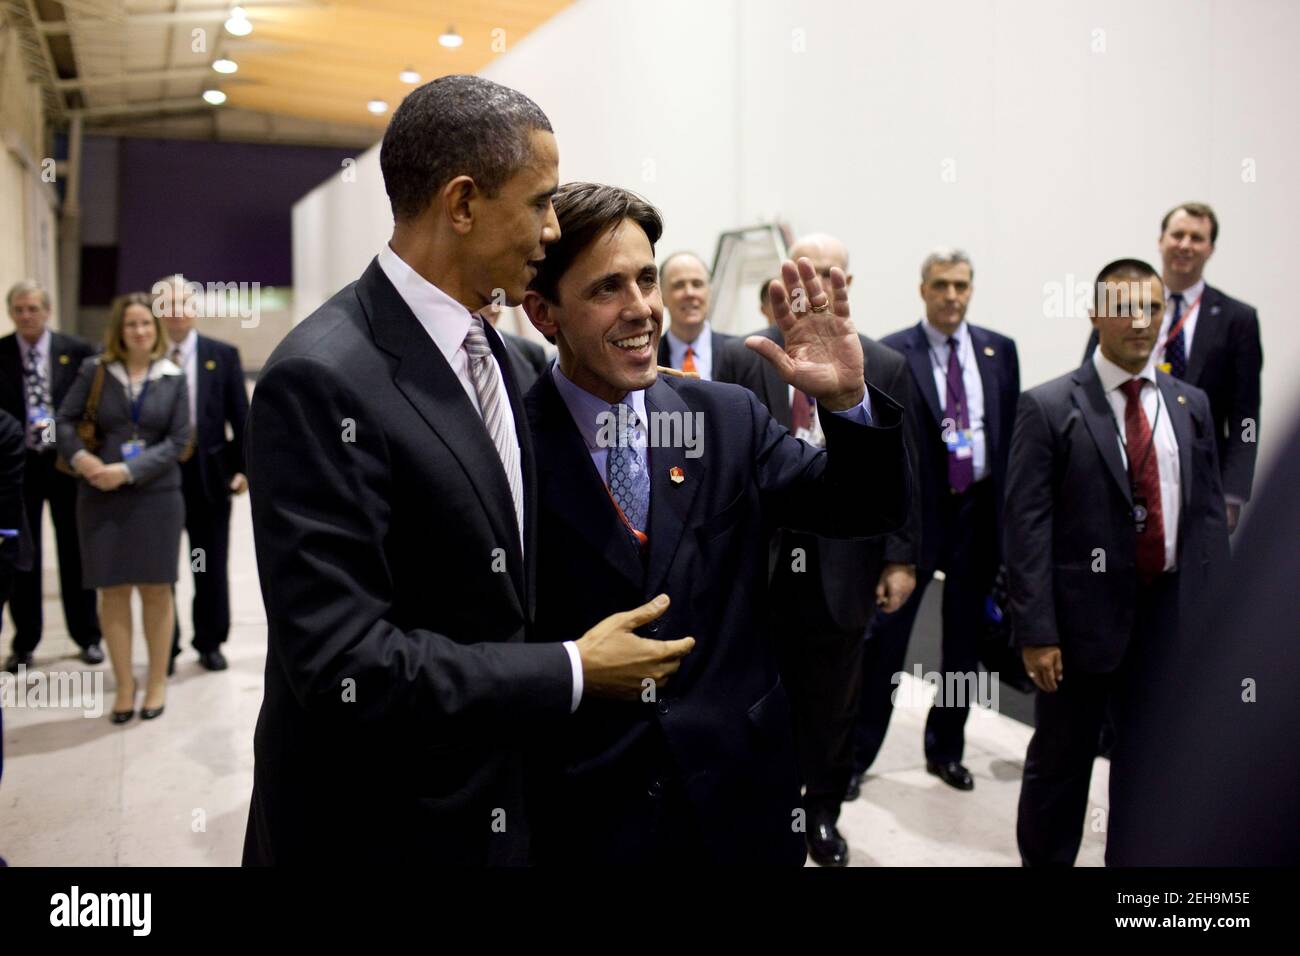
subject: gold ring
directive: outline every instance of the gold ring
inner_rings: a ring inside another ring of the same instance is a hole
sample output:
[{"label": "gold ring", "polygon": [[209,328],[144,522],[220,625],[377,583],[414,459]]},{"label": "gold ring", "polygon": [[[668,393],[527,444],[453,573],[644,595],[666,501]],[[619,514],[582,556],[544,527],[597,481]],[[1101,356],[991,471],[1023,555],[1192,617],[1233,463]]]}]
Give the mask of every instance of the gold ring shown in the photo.
[{"label": "gold ring", "polygon": [[829,301],[818,308],[818,306],[812,306],[810,310],[814,313],[824,313],[830,310],[831,304]]}]

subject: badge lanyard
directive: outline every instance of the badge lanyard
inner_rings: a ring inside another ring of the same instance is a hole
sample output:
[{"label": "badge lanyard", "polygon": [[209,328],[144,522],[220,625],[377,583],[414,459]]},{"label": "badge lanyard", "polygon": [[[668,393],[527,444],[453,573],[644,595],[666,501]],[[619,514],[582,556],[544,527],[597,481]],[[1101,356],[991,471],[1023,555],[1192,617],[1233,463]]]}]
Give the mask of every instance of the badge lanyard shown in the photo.
[{"label": "badge lanyard", "polygon": [[[153,363],[151,362],[139,395],[130,399],[130,415],[133,427],[133,441],[138,439],[139,424],[145,399],[149,388]],[[128,385],[128,396],[130,390]]]},{"label": "badge lanyard", "polygon": [[[1147,460],[1153,451],[1156,439],[1156,431],[1160,417],[1162,402],[1157,385],[1156,413],[1151,424],[1151,439],[1136,467],[1130,469],[1130,485],[1131,495],[1134,501],[1134,516],[1137,534],[1144,533],[1146,526],[1147,510],[1145,506],[1145,498],[1138,494],[1136,477],[1145,466]],[[1115,415],[1112,414],[1112,421],[1130,466],[1134,462],[1129,454],[1126,440]],[[1139,390],[1139,413],[1145,416],[1145,411],[1141,406],[1141,390]]]},{"label": "badge lanyard", "polygon": [[[957,425],[964,411],[969,419],[969,402],[964,398],[962,403],[957,405],[957,422],[953,422],[954,433],[964,435],[971,448],[971,454],[964,457],[973,456],[973,423],[969,424],[966,429],[961,429]],[[946,371],[939,359],[936,351],[927,339],[927,348],[937,370],[944,374],[946,379]],[[964,363],[961,356],[960,349],[964,340],[958,340],[956,353],[959,373],[964,385]],[[948,445],[950,453],[954,453],[953,445]],[[949,346],[951,352],[953,346]]]}]

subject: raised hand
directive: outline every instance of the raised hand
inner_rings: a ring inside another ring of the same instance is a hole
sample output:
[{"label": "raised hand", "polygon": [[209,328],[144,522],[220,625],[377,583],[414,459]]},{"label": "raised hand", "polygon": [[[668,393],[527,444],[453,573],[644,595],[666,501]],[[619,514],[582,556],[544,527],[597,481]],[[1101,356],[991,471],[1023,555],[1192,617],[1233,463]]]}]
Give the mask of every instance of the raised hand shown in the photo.
[{"label": "raised hand", "polygon": [[831,267],[829,292],[824,289],[811,261],[805,257],[796,264],[788,260],[782,264],[782,278],[771,283],[770,295],[774,318],[784,337],[784,348],[763,336],[750,336],[745,343],[773,364],[784,381],[817,400],[819,404],[831,411],[843,411],[859,405],[865,393],[863,351],[850,315],[846,276],[838,267]]}]

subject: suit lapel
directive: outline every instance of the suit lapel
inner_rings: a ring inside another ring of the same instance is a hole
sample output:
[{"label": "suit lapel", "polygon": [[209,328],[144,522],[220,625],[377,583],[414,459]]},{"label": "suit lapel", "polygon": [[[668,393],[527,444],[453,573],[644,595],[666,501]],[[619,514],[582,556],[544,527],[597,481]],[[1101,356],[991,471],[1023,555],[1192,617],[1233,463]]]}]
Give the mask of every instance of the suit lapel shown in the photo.
[{"label": "suit lapel", "polygon": [[[646,577],[646,595],[659,594],[683,535],[689,526],[688,518],[694,501],[707,476],[703,458],[687,459],[681,443],[669,443],[670,447],[648,447],[651,484],[649,531],[649,559]],[[645,393],[647,415],[653,420],[656,412],[669,414],[669,421],[679,416],[684,421],[692,412],[674,389],[659,379]],[[672,482],[673,469],[680,469],[681,482]]]},{"label": "suit lapel", "polygon": [[[201,335],[197,337],[195,360],[195,381],[191,386],[195,392],[195,427],[201,421],[205,411],[210,405],[210,399],[214,397],[209,394],[218,383],[217,369],[210,340]],[[209,361],[214,363],[213,370],[206,367]],[[220,407],[219,401],[213,407]],[[222,432],[224,438],[224,426]]]},{"label": "suit lapel", "polygon": [[661,337],[659,342],[657,364],[662,367],[671,367],[670,350],[665,332],[661,332]]},{"label": "suit lapel", "polygon": [[[513,501],[498,453],[462,385],[441,352],[381,270],[375,259],[355,286],[377,346],[395,359],[394,383],[426,423],[454,455],[470,479],[498,541],[520,559],[508,563],[522,610],[525,598],[520,541]],[[531,476],[524,471],[523,482],[526,489]]]},{"label": "suit lapel", "polygon": [[905,355],[917,385],[930,410],[936,425],[942,425],[943,409],[939,402],[938,392],[934,382],[928,344],[923,330],[918,323],[912,330],[904,349]]},{"label": "suit lapel", "polygon": [[1132,492],[1129,477],[1120,453],[1114,414],[1107,400],[1095,367],[1090,359],[1082,365],[1073,375],[1075,386],[1073,395],[1076,406],[1080,409],[1091,436],[1109,471],[1128,503],[1132,506]]},{"label": "suit lapel", "polygon": [[50,393],[54,403],[58,405],[70,384],[70,380],[77,372],[70,358],[65,362],[61,360],[68,354],[70,344],[64,336],[57,332],[51,331],[50,344],[50,354],[48,358],[50,369]]},{"label": "suit lapel", "polygon": [[1192,347],[1187,359],[1187,381],[1191,384],[1198,384],[1207,363],[1208,356],[1216,350],[1220,339],[1227,330],[1224,328],[1222,294],[1207,284],[1204,289],[1197,319],[1196,334],[1192,341]]},{"label": "suit lapel", "polygon": [[989,448],[988,461],[997,460],[994,453],[999,449],[1002,436],[998,432],[998,424],[1001,420],[1000,411],[1000,388],[997,356],[982,329],[968,325],[977,367],[980,374],[984,405],[984,421],[985,433]]},{"label": "suit lapel", "polygon": [[1191,486],[1194,479],[1191,467],[1191,451],[1195,436],[1183,384],[1173,377],[1157,371],[1157,381],[1177,441],[1180,468],[1179,477],[1181,508],[1180,514],[1186,514],[1190,503]]},{"label": "suit lapel", "polygon": [[[528,405],[534,431],[538,479],[547,508],[583,537],[591,547],[639,593],[643,592],[645,575],[637,545],[616,511],[604,482],[592,462],[590,453],[548,370],[529,394]],[[654,502],[652,489],[651,512],[653,516]]]}]

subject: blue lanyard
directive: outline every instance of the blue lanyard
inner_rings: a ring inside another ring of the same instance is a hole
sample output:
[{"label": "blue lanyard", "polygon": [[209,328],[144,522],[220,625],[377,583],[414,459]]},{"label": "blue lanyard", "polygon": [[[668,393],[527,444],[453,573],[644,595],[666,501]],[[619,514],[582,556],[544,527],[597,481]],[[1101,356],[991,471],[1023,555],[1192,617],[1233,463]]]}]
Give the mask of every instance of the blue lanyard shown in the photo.
[{"label": "blue lanyard", "polygon": [[144,382],[139,395],[137,397],[130,400],[130,414],[133,426],[133,429],[137,434],[143,405],[151,380],[152,362],[151,362]]}]

